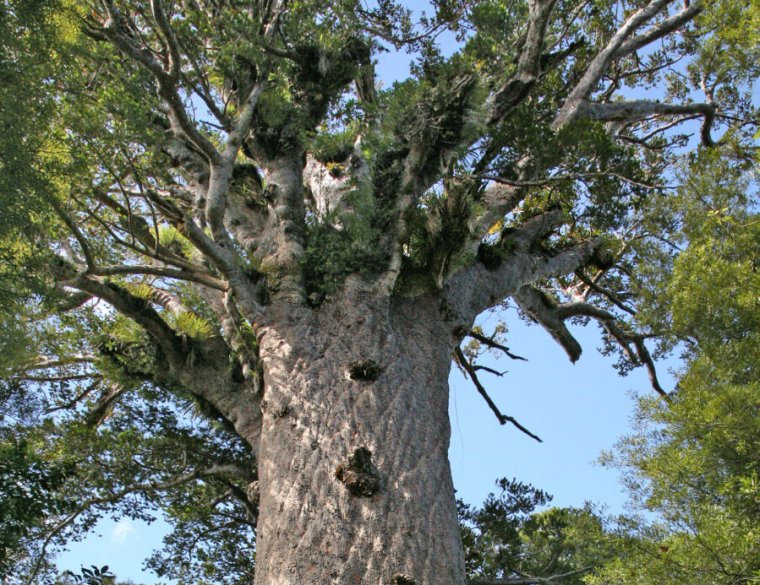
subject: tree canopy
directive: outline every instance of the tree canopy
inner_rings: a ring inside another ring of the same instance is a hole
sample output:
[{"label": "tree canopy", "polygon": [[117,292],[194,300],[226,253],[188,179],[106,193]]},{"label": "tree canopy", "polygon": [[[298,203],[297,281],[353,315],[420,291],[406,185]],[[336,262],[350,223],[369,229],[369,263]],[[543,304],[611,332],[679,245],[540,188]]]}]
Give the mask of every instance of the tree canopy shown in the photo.
[{"label": "tree canopy", "polygon": [[[499,419],[533,435],[492,400],[479,378],[478,354],[490,347],[511,356],[501,329],[489,333],[472,327],[479,312],[508,303],[549,332],[575,362],[583,351],[566,323],[597,321],[622,371],[644,366],[661,398],[645,412],[675,429],[641,451],[668,472],[676,449],[684,474],[717,465],[705,488],[733,510],[756,510],[755,422],[744,417],[704,438],[701,431],[739,403],[756,404],[757,225],[741,184],[700,183],[723,172],[729,178],[756,160],[757,111],[751,88],[760,68],[757,6],[744,0],[673,1],[436,0],[421,19],[402,2],[262,0],[3,0],[0,6],[0,259],[0,485],[11,487],[1,498],[0,572],[32,582],[51,572],[50,553],[70,539],[81,538],[104,514],[150,520],[161,509],[175,529],[149,564],[158,574],[185,582],[250,583],[260,510],[260,456],[266,433],[297,407],[274,400],[287,391],[275,340],[288,337],[302,363],[320,363],[329,339],[360,339],[341,318],[348,306],[370,297],[362,324],[380,323],[405,303],[433,309],[448,339],[435,346],[466,371]],[[672,396],[658,382],[651,348],[653,339],[691,343],[687,373]],[[410,52],[411,77],[384,88],[374,68],[389,50]],[[355,360],[334,380],[360,385],[405,369],[369,360]],[[367,455],[367,465],[326,463],[322,472],[348,486],[380,476]],[[676,176],[673,165],[698,143],[701,171]],[[450,55],[436,40],[446,30],[459,43]],[[586,522],[582,512],[570,519],[548,515],[540,523]],[[701,514],[707,507],[701,497],[687,490]],[[486,558],[478,571],[494,573]],[[418,342],[420,363],[430,357]],[[411,582],[399,571],[395,585]]]}]

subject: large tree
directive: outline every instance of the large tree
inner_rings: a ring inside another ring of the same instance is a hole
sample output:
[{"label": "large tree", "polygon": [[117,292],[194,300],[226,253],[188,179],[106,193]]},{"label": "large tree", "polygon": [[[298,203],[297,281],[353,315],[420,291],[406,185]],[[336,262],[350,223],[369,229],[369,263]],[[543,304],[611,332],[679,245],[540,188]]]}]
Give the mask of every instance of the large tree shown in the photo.
[{"label": "large tree", "polygon": [[[700,140],[711,147],[741,150],[754,114],[746,81],[758,65],[741,50],[742,2],[498,0],[435,1],[431,16],[415,21],[401,2],[261,0],[3,0],[3,187],[4,409],[4,440],[34,451],[66,485],[55,513],[31,523],[17,569],[36,579],[50,545],[90,526],[104,513],[149,517],[151,506],[162,506],[176,523],[173,562],[153,561],[160,571],[189,581],[198,567],[221,582],[240,582],[256,528],[256,581],[263,585],[299,583],[463,583],[466,575],[449,466],[448,375],[453,358],[471,376],[502,424],[519,422],[498,410],[478,378],[477,354],[485,348],[506,349],[498,336],[473,328],[477,315],[509,302],[547,330],[576,361],[582,351],[565,322],[596,320],[627,366],[644,365],[663,396],[645,340],[658,332],[633,328],[631,286],[636,244],[654,236],[638,213],[647,198],[664,197],[671,153],[689,140],[675,133],[682,123],[701,119]],[[410,78],[384,90],[374,68],[387,49],[408,50],[416,57]],[[457,51],[446,58],[435,41],[445,30],[458,39]],[[221,535],[240,538],[240,548],[203,547]]]}]

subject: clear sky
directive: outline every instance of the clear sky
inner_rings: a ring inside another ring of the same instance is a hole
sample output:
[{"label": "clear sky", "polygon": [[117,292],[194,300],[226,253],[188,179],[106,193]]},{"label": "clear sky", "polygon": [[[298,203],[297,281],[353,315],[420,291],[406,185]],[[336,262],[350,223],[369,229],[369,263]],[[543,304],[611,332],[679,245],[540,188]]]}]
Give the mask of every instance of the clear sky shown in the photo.
[{"label": "clear sky", "polygon": [[[470,382],[465,380],[456,368],[452,368],[450,410],[452,433],[450,457],[457,496],[472,504],[481,504],[488,493],[495,490],[494,481],[501,477],[516,478],[554,495],[553,506],[581,506],[587,501],[607,505],[610,512],[621,512],[626,500],[614,471],[600,468],[595,462],[602,450],[609,449],[628,428],[633,405],[631,392],[644,393],[651,391],[645,372],[641,368],[621,379],[612,366],[613,360],[600,355],[596,348],[602,345],[598,327],[575,328],[585,352],[577,364],[571,364],[562,349],[538,326],[529,327],[518,319],[514,311],[506,313],[509,325],[508,344],[514,352],[529,359],[528,363],[501,359],[495,368],[509,371],[502,379],[483,373],[482,380],[502,412],[515,418],[545,441],[540,444],[510,425],[501,426]],[[160,519],[150,526],[125,519],[117,522],[106,519],[98,525],[94,535],[79,543],[73,543],[68,552],[59,557],[59,568],[77,570],[82,565],[109,565],[121,580],[130,579],[143,585],[159,583],[152,573],[142,570],[143,560],[159,545],[167,527]],[[410,56],[403,54],[383,54],[376,70],[385,87],[407,76]],[[672,381],[666,374],[666,365],[660,365],[660,374],[664,388],[672,389]],[[486,331],[498,321],[497,315],[483,318]],[[443,36],[444,50],[453,51],[455,46]],[[419,7],[427,2],[416,0],[407,4]]]}]

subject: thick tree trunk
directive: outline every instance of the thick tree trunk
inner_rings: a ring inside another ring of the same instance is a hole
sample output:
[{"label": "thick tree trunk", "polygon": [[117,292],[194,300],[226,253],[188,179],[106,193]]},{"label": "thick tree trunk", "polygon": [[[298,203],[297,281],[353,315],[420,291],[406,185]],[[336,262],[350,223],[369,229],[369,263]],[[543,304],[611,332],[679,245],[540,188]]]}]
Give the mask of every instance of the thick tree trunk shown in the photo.
[{"label": "thick tree trunk", "polygon": [[276,317],[277,326],[265,327],[259,344],[265,367],[264,417],[259,450],[260,503],[256,564],[256,585],[336,584],[389,585],[420,584],[439,585],[464,584],[464,567],[447,452],[450,435],[447,382],[453,340],[441,322],[435,300],[410,300],[397,303],[342,300],[325,303],[319,310],[292,308]]}]

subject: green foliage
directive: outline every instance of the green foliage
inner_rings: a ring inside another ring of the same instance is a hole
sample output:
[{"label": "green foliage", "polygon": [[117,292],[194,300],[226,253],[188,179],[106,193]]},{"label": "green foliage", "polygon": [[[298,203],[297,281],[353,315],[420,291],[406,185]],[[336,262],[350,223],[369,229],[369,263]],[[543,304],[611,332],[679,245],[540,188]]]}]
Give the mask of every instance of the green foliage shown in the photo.
[{"label": "green foliage", "polygon": [[349,274],[357,273],[368,277],[382,269],[387,258],[387,251],[383,244],[382,215],[370,209],[363,213],[341,214],[330,214],[324,218],[313,218],[307,225],[306,238],[307,244],[303,264],[308,292],[319,299],[336,290]]},{"label": "green foliage", "polygon": [[71,582],[77,585],[115,585],[115,576],[109,570],[109,566],[98,567],[92,564],[90,568],[81,567],[79,575],[71,571],[67,571],[63,574],[66,581],[59,585],[64,585],[65,582]]},{"label": "green foliage", "polygon": [[168,320],[173,329],[179,333],[198,341],[202,341],[211,337],[214,333],[213,325],[208,320],[189,311],[177,313],[172,313]]},{"label": "green foliage", "polygon": [[[500,0],[436,0],[422,36],[408,8],[391,0],[367,4],[356,0],[296,0],[277,16],[277,34],[267,39],[257,33],[273,24],[268,2],[163,2],[182,60],[173,89],[104,38],[105,3],[64,0],[4,0],[0,5],[0,267],[0,561],[9,578],[52,575],[48,553],[85,534],[105,515],[150,520],[160,507],[176,528],[149,563],[160,575],[185,582],[250,583],[256,514],[247,495],[255,462],[249,448],[210,402],[193,398],[167,363],[158,337],[136,323],[147,316],[183,350],[187,369],[206,358],[220,360],[218,373],[240,372],[257,350],[255,325],[219,306],[237,302],[216,260],[190,243],[188,221],[210,236],[203,190],[209,179],[202,138],[219,147],[228,136],[252,86],[266,79],[233,174],[229,200],[252,213],[220,243],[266,300],[280,282],[278,241],[292,237],[301,256],[294,263],[312,304],[339,290],[350,273],[369,279],[386,269],[393,251],[404,250],[403,270],[438,288],[449,273],[475,260],[473,219],[483,210],[487,175],[525,184],[520,206],[493,222],[499,247],[481,247],[480,260],[492,269],[511,252],[509,232],[550,209],[562,209],[568,222],[532,251],[548,257],[591,237],[604,237],[604,245],[586,269],[609,270],[643,223],[647,234],[676,233],[688,247],[677,259],[642,235],[630,263],[642,259],[640,283],[624,270],[599,282],[620,291],[630,284],[645,301],[638,320],[650,326],[672,321],[667,343],[688,343],[690,362],[672,409],[645,403],[643,413],[673,434],[654,435],[641,465],[673,459],[680,478],[712,469],[699,486],[720,502],[703,533],[719,535],[746,556],[756,551],[740,518],[757,519],[757,426],[746,413],[757,411],[757,222],[735,187],[713,185],[707,194],[660,197],[659,180],[681,142],[655,138],[648,149],[614,139],[603,124],[581,121],[556,132],[550,124],[574,83],[637,2],[601,0],[583,4],[560,0],[548,28],[540,74],[503,121],[488,127],[488,95],[512,77],[524,44],[529,3]],[[746,87],[757,74],[757,3],[719,0],[707,4],[698,22],[661,46],[615,64],[604,101],[614,101],[618,83],[645,90],[668,82],[662,101],[691,98],[703,83],[716,85],[714,100],[739,122],[722,140],[743,163],[756,114]],[[591,510],[536,510],[549,496],[517,482],[500,482],[501,493],[479,510],[463,508],[470,571],[485,577],[572,573],[562,583],[574,583],[606,553],[601,525]],[[349,191],[340,208],[321,218],[303,210],[298,180],[287,206],[265,189],[280,160],[304,161],[309,156],[324,163],[330,175],[344,177]],[[168,66],[170,39],[142,0],[117,0],[126,23],[126,41]],[[411,78],[382,91],[371,76],[375,62],[389,45],[416,53]],[[666,479],[647,496],[653,507],[676,509],[685,500],[706,519],[711,512],[695,490],[669,493]],[[131,319],[76,289],[76,276],[106,287],[135,310]],[[167,97],[173,90],[201,141],[167,113]],[[463,45],[446,58],[434,37],[447,28]],[[669,530],[665,536],[691,555],[688,532]],[[229,477],[201,474],[221,462],[242,471]],[[361,169],[368,177],[351,177],[353,148],[361,148]],[[221,340],[222,326],[238,320],[239,338]],[[394,241],[400,218],[406,222],[403,241]],[[189,277],[181,286],[160,272]],[[690,64],[674,75],[670,62]],[[70,576],[81,583],[99,574]],[[725,129],[728,118],[716,118],[716,128]],[[399,217],[405,196],[413,204]],[[719,164],[702,154],[709,169]],[[655,130],[646,120],[640,132]]]},{"label": "green foliage", "polygon": [[51,463],[40,456],[39,448],[32,445],[25,439],[6,428],[0,427],[0,578],[4,578],[16,565],[15,553],[24,539],[47,518],[65,511],[64,501],[54,495],[73,470],[71,466]]},{"label": "green foliage", "polygon": [[704,152],[684,173],[678,213],[685,245],[649,299],[643,319],[665,319],[671,336],[685,345],[686,364],[670,403],[643,398],[639,403],[638,432],[624,439],[606,463],[623,468],[635,504],[659,517],[654,523],[634,522],[629,531],[634,537],[622,546],[625,552],[592,583],[756,583],[760,572],[760,548],[757,533],[760,517],[758,482],[760,475],[760,352],[760,314],[757,295],[760,285],[756,264],[760,253],[760,222],[751,197],[752,189],[741,171],[728,160]]},{"label": "green foliage", "polygon": [[550,508],[542,510],[552,499],[550,495],[527,484],[503,478],[496,482],[501,491],[499,495],[490,494],[481,508],[474,508],[459,501],[458,506],[467,571],[469,578],[490,580],[520,578],[544,579],[564,585],[581,585],[591,572],[614,556],[611,535],[607,533],[600,516],[589,506],[582,508]]}]

